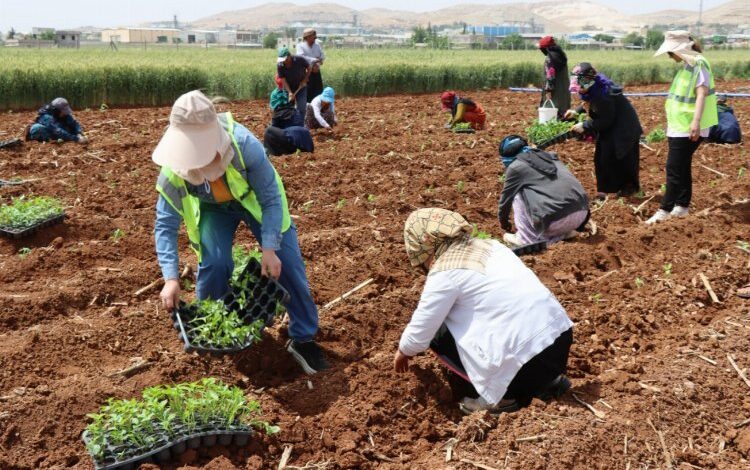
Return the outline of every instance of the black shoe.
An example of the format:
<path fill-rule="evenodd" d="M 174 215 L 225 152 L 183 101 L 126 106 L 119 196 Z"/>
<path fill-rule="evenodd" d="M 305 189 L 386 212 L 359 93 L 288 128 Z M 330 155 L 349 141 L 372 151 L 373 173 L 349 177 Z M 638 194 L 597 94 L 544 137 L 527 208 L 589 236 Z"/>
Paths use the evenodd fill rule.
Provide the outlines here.
<path fill-rule="evenodd" d="M 565 375 L 561 374 L 535 395 L 538 398 L 544 401 L 547 401 L 553 398 L 558 398 L 561 396 L 571 388 L 571 382 Z"/>
<path fill-rule="evenodd" d="M 330 368 L 329 364 L 326 360 L 323 352 L 319 346 L 314 341 L 300 342 L 293 340 L 289 340 L 286 345 L 286 349 L 301 366 L 306 373 L 311 375 Z"/>

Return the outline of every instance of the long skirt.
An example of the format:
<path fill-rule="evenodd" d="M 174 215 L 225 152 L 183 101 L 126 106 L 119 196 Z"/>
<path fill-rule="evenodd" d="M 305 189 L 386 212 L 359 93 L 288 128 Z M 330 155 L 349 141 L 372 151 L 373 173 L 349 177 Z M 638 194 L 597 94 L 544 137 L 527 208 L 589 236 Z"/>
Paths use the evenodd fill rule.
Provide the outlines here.
<path fill-rule="evenodd" d="M 323 90 L 323 86 L 322 75 L 320 71 L 318 72 L 312 72 L 310 75 L 307 86 L 308 91 L 307 96 L 308 102 L 310 102 L 316 97 L 321 94 Z"/>
<path fill-rule="evenodd" d="M 640 189 L 639 178 L 639 161 L 640 149 L 638 141 L 633 142 L 629 150 L 622 153 L 622 158 L 617 158 L 617 151 L 614 140 L 597 138 L 594 160 L 597 185 L 597 192 L 604 193 L 620 193 L 620 195 L 627 195 L 635 193 Z"/>
<path fill-rule="evenodd" d="M 312 105 L 308 103 L 305 118 L 305 126 L 309 129 L 318 129 L 323 127 L 316 118 Z M 335 116 L 330 107 L 326 110 L 321 112 L 321 115 L 326 122 L 327 122 L 329 126 L 333 126 L 336 124 L 335 120 Z"/>

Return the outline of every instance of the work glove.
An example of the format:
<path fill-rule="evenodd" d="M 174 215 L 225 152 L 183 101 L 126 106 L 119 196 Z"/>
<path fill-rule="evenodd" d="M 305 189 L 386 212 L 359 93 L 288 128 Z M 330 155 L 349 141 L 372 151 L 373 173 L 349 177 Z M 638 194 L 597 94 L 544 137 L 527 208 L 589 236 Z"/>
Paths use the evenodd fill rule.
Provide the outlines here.
<path fill-rule="evenodd" d="M 583 123 L 576 123 L 571 130 L 576 133 L 580 134 L 584 133 L 584 128 Z"/>
<path fill-rule="evenodd" d="M 566 120 L 569 120 L 576 119 L 578 115 L 578 113 L 576 110 L 572 109 L 565 111 L 563 118 Z"/>
<path fill-rule="evenodd" d="M 89 142 L 88 138 L 84 135 L 83 134 L 79 134 L 77 137 L 77 142 L 81 144 L 86 144 Z"/>

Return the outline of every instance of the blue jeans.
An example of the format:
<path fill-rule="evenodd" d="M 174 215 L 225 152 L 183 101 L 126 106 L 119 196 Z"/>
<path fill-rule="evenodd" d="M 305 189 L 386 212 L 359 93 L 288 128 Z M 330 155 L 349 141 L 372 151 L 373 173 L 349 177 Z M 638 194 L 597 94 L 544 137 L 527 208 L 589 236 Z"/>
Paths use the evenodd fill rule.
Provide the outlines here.
<path fill-rule="evenodd" d="M 234 267 L 232 256 L 232 247 L 234 235 L 241 220 L 246 224 L 257 239 L 261 240 L 261 225 L 237 202 L 221 205 L 201 203 L 199 227 L 201 235 L 202 260 L 198 268 L 196 287 L 197 297 L 202 300 L 207 298 L 218 299 L 228 291 L 228 283 Z M 293 223 L 282 237 L 281 248 L 276 253 L 282 264 L 280 283 L 290 294 L 290 302 L 285 305 L 289 313 L 289 335 L 292 339 L 302 342 L 312 340 L 318 329 L 318 311 L 311 295 L 303 261 L 298 243 L 296 228 Z"/>
<path fill-rule="evenodd" d="M 296 108 L 303 120 L 306 113 L 307 107 L 307 85 L 297 92 L 295 98 L 296 104 Z"/>

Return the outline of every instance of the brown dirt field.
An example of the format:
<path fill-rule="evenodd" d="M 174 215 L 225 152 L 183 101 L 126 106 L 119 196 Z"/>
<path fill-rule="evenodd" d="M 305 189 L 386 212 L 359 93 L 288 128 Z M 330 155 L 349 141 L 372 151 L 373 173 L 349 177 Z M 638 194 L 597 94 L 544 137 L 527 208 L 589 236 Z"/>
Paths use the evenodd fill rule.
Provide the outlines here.
<path fill-rule="evenodd" d="M 750 174 L 738 175 L 750 162 L 744 146 L 702 145 L 695 156 L 692 216 L 648 228 L 639 221 L 657 209 L 667 143 L 653 144 L 654 152 L 642 148 L 641 180 L 648 197 L 655 195 L 639 215 L 633 212 L 641 199 L 611 199 L 592 214 L 599 233 L 553 246 L 548 252 L 524 260 L 556 294 L 576 324 L 569 370 L 576 396 L 606 415 L 598 418 L 570 394 L 549 403 L 537 401 L 520 412 L 497 417 L 460 414 L 438 364 L 429 353 L 415 359 L 409 374 L 396 375 L 391 364 L 400 334 L 418 300 L 425 277 L 410 268 L 403 249 L 402 228 L 407 214 L 416 207 L 439 206 L 458 211 L 498 238 L 502 235 L 496 216 L 499 193 L 497 143 L 505 134 L 520 132 L 535 114 L 536 95 L 484 91 L 471 93 L 488 111 L 489 129 L 473 135 L 455 135 L 443 130 L 437 95 L 344 99 L 337 103 L 342 126 L 336 137 L 316 136 L 317 152 L 273 160 L 286 185 L 316 303 L 322 305 L 372 276 L 376 282 L 321 315 L 320 341 L 333 361 L 332 371 L 305 377 L 283 350 L 284 328 L 273 329 L 260 345 L 236 358 L 211 359 L 185 354 L 166 312 L 158 308 L 158 289 L 136 299 L 131 293 L 159 277 L 152 237 L 157 169 L 149 157 L 166 124 L 169 108 L 78 111 L 92 142 L 87 146 L 30 143 L 15 151 L 0 151 L 0 178 L 45 178 L 24 186 L 0 188 L 2 200 L 28 192 L 58 196 L 68 205 L 66 222 L 22 241 L 0 240 L 0 469 L 93 468 L 79 435 L 87 423 L 85 414 L 97 410 L 107 397 L 134 397 L 146 386 L 214 376 L 241 387 L 262 403 L 265 418 L 281 426 L 283 432 L 242 449 L 215 448 L 209 455 L 191 454 L 168 468 L 247 469 L 276 468 L 285 445 L 294 446 L 289 465 L 323 464 L 312 468 L 471 469 L 466 459 L 496 468 L 665 468 L 749 468 L 750 426 L 736 426 L 750 417 L 750 391 L 726 359 L 731 353 L 741 368 L 750 368 L 750 302 L 734 296 L 735 290 L 750 281 L 750 253 L 738 248 L 737 240 L 750 241 L 750 204 L 736 202 L 750 197 Z M 593 144 L 569 142 L 555 148 L 593 196 Z M 267 120 L 265 101 L 229 104 L 238 120 L 260 136 Z M 646 131 L 664 124 L 662 98 L 634 98 Z M 16 135 L 34 113 L 5 113 L 0 120 L 0 139 Z M 107 376 L 138 356 L 155 361 L 153 366 L 128 378 Z M 745 132 L 750 131 L 750 100 L 733 102 Z M 712 303 L 697 274 L 708 276 L 722 303 Z M 721 90 L 747 89 L 747 81 L 719 85 Z M 446 463 L 445 443 L 456 438 L 452 461 Z M 250 232 L 240 228 L 238 241 L 252 244 Z M 183 262 L 196 263 L 183 244 Z M 111 237 L 117 227 L 126 235 L 117 241 Z M 33 250 L 23 259 L 17 253 L 24 246 Z"/>

